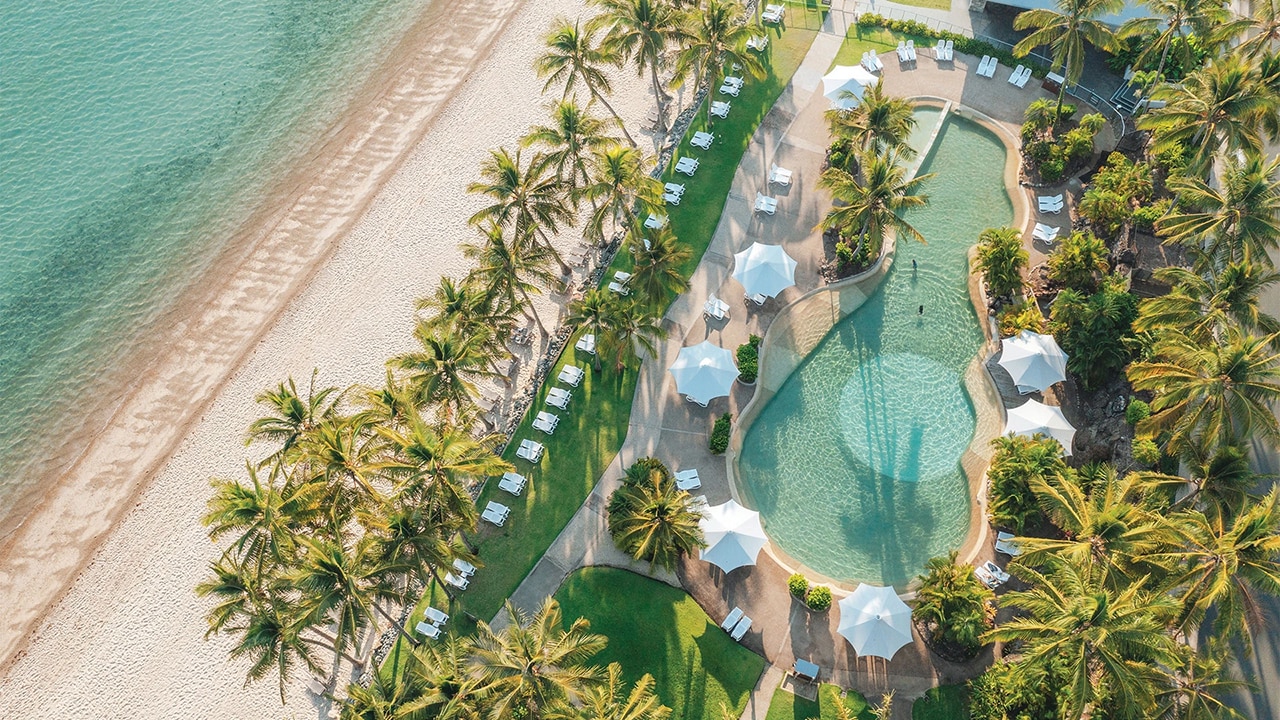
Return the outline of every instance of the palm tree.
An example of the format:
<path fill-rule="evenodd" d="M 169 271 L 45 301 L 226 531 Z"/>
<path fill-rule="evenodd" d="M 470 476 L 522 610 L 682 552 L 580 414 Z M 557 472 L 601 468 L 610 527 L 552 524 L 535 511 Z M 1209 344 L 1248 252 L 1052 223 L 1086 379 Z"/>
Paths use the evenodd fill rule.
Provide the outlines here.
<path fill-rule="evenodd" d="M 1253 689 L 1251 685 L 1228 677 L 1230 662 L 1227 644 L 1212 640 L 1198 651 L 1190 650 L 1182 653 L 1183 657 L 1170 678 L 1171 682 L 1157 691 L 1154 712 L 1151 716 L 1173 720 L 1246 720 L 1244 716 L 1223 702 L 1225 697 Z"/>
<path fill-rule="evenodd" d="M 635 263 L 629 283 L 650 306 L 657 307 L 668 297 L 680 294 L 688 289 L 690 283 L 682 271 L 683 266 L 692 258 L 692 251 L 688 246 L 680 242 L 668 226 L 658 230 L 646 229 L 642 235 L 632 235 L 630 241 L 630 252 Z"/>
<path fill-rule="evenodd" d="M 851 139 L 862 151 L 882 154 L 892 149 L 902 158 L 912 158 L 916 152 L 908 143 L 908 139 L 917 122 L 914 113 L 914 106 L 906 99 L 888 95 L 883 91 L 883 78 L 873 86 L 867 88 L 858 105 L 847 110 L 834 109 L 826 111 L 826 116 L 833 135 Z"/>
<path fill-rule="evenodd" d="M 1151 707 L 1155 688 L 1160 685 L 1160 667 L 1174 667 L 1178 658 L 1176 642 L 1164 631 L 1164 620 L 1174 613 L 1174 602 L 1165 594 L 1148 592 L 1140 580 L 1116 591 L 1108 587 L 1099 568 L 1050 558 L 1040 570 L 1015 564 L 1016 573 L 1030 584 L 1032 589 L 1007 593 L 1000 598 L 1001 607 L 1023 611 L 985 635 L 984 640 L 1021 641 L 1024 666 L 1041 669 L 1058 663 L 1068 684 L 1059 695 L 1066 718 L 1087 718 L 1100 703 L 1122 716 L 1143 717 L 1143 711 Z"/>
<path fill-rule="evenodd" d="M 1221 517 L 1210 518 L 1199 512 L 1181 513 L 1170 523 L 1179 530 L 1179 542 L 1165 553 L 1155 555 L 1156 559 L 1176 563 L 1177 573 L 1168 580 L 1170 588 L 1178 588 L 1183 607 L 1177 623 L 1185 629 L 1198 625 L 1210 608 L 1216 609 L 1215 630 L 1220 635 L 1238 635 L 1251 643 L 1253 631 L 1260 627 L 1262 620 L 1257 602 L 1258 592 L 1280 594 L 1280 489 L 1273 488 L 1271 492 L 1247 508 L 1230 522 Z"/>
<path fill-rule="evenodd" d="M 1184 68 L 1194 68 L 1198 63 L 1194 48 L 1188 41 L 1189 35 L 1194 35 L 1203 46 L 1217 46 L 1223 39 L 1240 35 L 1248 21 L 1232 19 L 1232 14 L 1221 0 L 1145 0 L 1145 5 L 1155 16 L 1130 19 L 1120 28 L 1119 37 L 1142 37 L 1144 49 L 1132 64 L 1136 68 L 1145 67 L 1158 52 L 1159 60 L 1155 70 L 1157 77 L 1161 77 L 1170 52 L 1177 47 L 1181 52 Z"/>
<path fill-rule="evenodd" d="M 1138 128 L 1154 131 L 1156 151 L 1177 147 L 1189 148 L 1192 154 L 1190 167 L 1197 172 L 1206 172 L 1216 154 L 1223 150 L 1259 153 L 1263 144 L 1257 126 L 1264 114 L 1275 111 L 1275 98 L 1261 82 L 1257 70 L 1237 55 L 1224 55 L 1190 74 L 1180 84 L 1159 86 L 1152 94 L 1152 99 L 1167 102 L 1164 107 L 1152 110 L 1138 121 Z"/>
<path fill-rule="evenodd" d="M 1280 331 L 1280 322 L 1260 309 L 1259 293 L 1280 281 L 1279 273 L 1255 261 L 1230 262 L 1216 273 L 1205 276 L 1181 267 L 1166 267 L 1154 272 L 1155 277 L 1172 288 L 1167 295 L 1145 299 L 1140 305 L 1138 317 L 1133 326 L 1136 332 L 1155 332 L 1165 330 L 1180 330 L 1199 343 L 1216 342 L 1230 327 L 1248 333 L 1274 334 Z"/>
<path fill-rule="evenodd" d="M 377 543 L 373 555 L 377 564 L 391 569 L 399 574 L 401 596 L 409 598 L 415 582 L 425 586 L 434 581 L 452 597 L 448 587 L 439 575 L 438 568 L 450 568 L 455 559 L 474 561 L 474 557 L 455 538 L 461 522 L 457 517 L 441 523 L 435 508 L 414 503 L 406 493 L 390 500 L 376 511 L 363 514 L 362 523 Z"/>
<path fill-rule="evenodd" d="M 663 90 L 657 74 L 669 43 L 681 37 L 680 13 L 667 0 L 591 0 L 592 4 L 601 8 L 602 12 L 588 23 L 590 28 L 606 28 L 606 34 L 602 44 L 604 51 L 621 62 L 634 62 L 638 77 L 643 77 L 645 70 L 649 70 L 651 82 L 657 105 L 658 124 L 657 129 L 659 137 L 665 133 L 665 107 Z"/>
<path fill-rule="evenodd" d="M 1253 499 L 1251 492 L 1258 484 L 1260 478 L 1251 467 L 1248 451 L 1239 444 L 1213 448 L 1210 452 L 1196 449 L 1182 454 L 1182 460 L 1195 487 L 1194 491 L 1178 502 L 1177 506 L 1192 507 L 1199 509 L 1212 519 L 1230 520 L 1243 511 L 1247 503 Z"/>
<path fill-rule="evenodd" d="M 1024 57 L 1037 47 L 1046 45 L 1051 48 L 1055 64 L 1062 64 L 1065 81 L 1058 92 L 1058 112 L 1054 114 L 1059 117 L 1067 85 L 1078 81 L 1083 72 L 1086 43 L 1102 50 L 1109 50 L 1115 45 L 1115 35 L 1110 26 L 1097 18 L 1118 12 L 1123 4 L 1120 0 L 1057 0 L 1057 9 L 1034 9 L 1021 12 L 1014 20 L 1014 30 L 1035 29 L 1016 44 L 1013 50 L 1015 56 Z"/>
<path fill-rule="evenodd" d="M 1156 395 L 1151 407 L 1155 414 L 1138 424 L 1138 432 L 1154 434 L 1166 430 L 1172 433 L 1168 446 L 1171 454 L 1191 445 L 1233 445 L 1244 438 L 1255 438 L 1274 444 L 1280 441 L 1280 426 L 1270 408 L 1280 397 L 1280 369 L 1275 352 L 1269 348 L 1279 339 L 1275 335 L 1259 338 L 1232 329 L 1220 343 L 1201 344 L 1178 332 L 1168 332 L 1156 344 L 1154 361 L 1135 362 L 1129 367 L 1128 376 L 1136 390 L 1152 391 Z"/>
<path fill-rule="evenodd" d="M 401 710 L 407 717 L 423 717 L 441 720 L 477 720 L 481 717 L 483 694 L 479 692 L 478 681 L 470 671 L 470 646 L 467 640 L 451 636 L 446 641 L 420 645 L 414 648 L 406 665 L 405 674 L 414 678 L 415 684 L 420 691 L 418 698 L 403 705 Z"/>
<path fill-rule="evenodd" d="M 490 157 L 481 164 L 479 181 L 468 184 L 467 192 L 484 195 L 493 200 L 491 204 L 478 211 L 469 218 L 470 224 L 480 227 L 495 225 L 510 228 L 516 244 L 540 245 L 555 257 L 566 276 L 571 270 L 563 261 L 549 240 L 549 235 L 557 233 L 561 224 L 572 222 L 573 216 L 567 205 L 564 185 L 548 165 L 541 154 L 536 154 L 526 165 L 519 149 L 513 158 L 506 148 L 490 151 Z"/>
<path fill-rule="evenodd" d="M 656 354 L 655 340 L 665 339 L 667 332 L 661 325 L 661 316 L 639 299 L 618 299 L 613 303 L 607 316 L 607 322 L 602 335 L 598 337 L 599 354 L 606 354 L 613 357 L 616 371 L 621 372 L 628 362 L 639 358 L 641 351 L 651 356 Z"/>
<path fill-rule="evenodd" d="M 245 441 L 246 445 L 263 440 L 280 444 L 279 449 L 261 462 L 261 468 L 273 460 L 286 457 L 302 436 L 317 424 L 334 415 L 343 393 L 336 387 L 315 388 L 319 370 L 314 369 L 306 399 L 300 396 L 292 377 L 281 383 L 275 389 L 262 392 L 255 398 L 258 403 L 270 409 L 271 414 L 253 421 L 249 426 Z"/>
<path fill-rule="evenodd" d="M 976 653 L 981 646 L 981 635 L 992 627 L 994 593 L 977 579 L 971 565 L 957 563 L 958 552 L 952 550 L 949 555 L 931 558 L 925 565 L 926 573 L 918 577 L 922 584 L 917 592 L 912 616 L 923 628 L 932 627 L 931 642 L 958 645 L 970 653 Z"/>
<path fill-rule="evenodd" d="M 1093 293 L 1110 270 L 1109 252 L 1105 243 L 1091 232 L 1086 230 L 1073 232 L 1052 251 L 1048 263 L 1049 277 L 1070 289 L 1087 293 Z"/>
<path fill-rule="evenodd" d="M 492 356 L 485 349 L 486 336 L 474 334 L 467 335 L 451 330 L 432 330 L 420 322 L 413 332 L 422 349 L 397 355 L 387 362 L 389 366 L 405 372 L 409 392 L 418 405 L 433 404 L 440 408 L 446 419 L 455 417 L 472 403 L 478 392 L 475 382 L 483 378 L 500 377 L 491 367 Z"/>
<path fill-rule="evenodd" d="M 856 178 L 843 169 L 832 167 L 823 172 L 818 184 L 831 192 L 834 198 L 843 204 L 830 210 L 819 226 L 826 230 L 836 230 L 842 233 L 857 231 L 858 242 L 854 250 L 855 257 L 860 253 L 864 244 L 869 244 L 874 254 L 878 253 L 887 232 L 891 230 L 901 238 L 925 242 L 923 235 L 901 216 L 910 208 L 924 206 L 928 196 L 917 193 L 923 183 L 932 178 L 933 174 L 918 175 L 910 180 L 906 180 L 906 169 L 898 163 L 898 151 L 890 150 L 884 153 L 865 153 L 861 159 L 861 179 Z"/>
<path fill-rule="evenodd" d="M 275 473 L 264 482 L 252 464 L 246 462 L 249 484 L 227 479 L 212 479 L 214 493 L 208 502 L 208 510 L 201 521 L 208 529 L 209 538 L 216 541 L 225 535 L 235 533 L 237 537 L 229 548 L 238 557 L 256 562 L 259 575 L 268 561 L 278 564 L 293 554 L 295 537 L 315 516 L 325 487 L 316 483 L 284 483 L 278 488 L 275 482 Z"/>
<path fill-rule="evenodd" d="M 231 659 L 248 659 L 250 663 L 245 683 L 260 681 L 274 670 L 278 678 L 281 701 L 285 703 L 284 687 L 298 664 L 319 675 L 324 672 L 315 659 L 313 648 L 317 646 L 326 647 L 322 643 L 301 636 L 303 626 L 296 618 L 296 611 L 285 602 L 271 601 L 256 607 L 254 612 L 244 617 L 242 625 L 228 629 L 239 634 L 239 639 L 229 652 Z M 337 651 L 358 667 L 360 663 L 349 655 L 341 646 Z"/>
<path fill-rule="evenodd" d="M 1268 52 L 1274 45 L 1275 41 L 1280 40 L 1280 4 L 1275 0 L 1256 0 L 1250 4 L 1253 11 L 1252 15 L 1246 19 L 1249 25 L 1247 32 L 1248 38 L 1239 47 L 1239 51 L 1245 53 L 1251 57 Z"/>
<path fill-rule="evenodd" d="M 544 93 L 553 85 L 563 83 L 562 99 L 567 98 L 577 82 L 585 87 L 592 100 L 601 102 L 610 113 L 631 146 L 635 147 L 636 143 L 627 131 L 621 118 L 604 96 L 613 92 L 604 66 L 618 64 L 616 59 L 605 46 L 596 42 L 595 37 L 596 29 L 590 24 L 584 29 L 578 21 L 571 22 L 563 17 L 554 21 L 546 40 L 547 52 L 536 60 L 534 66 L 539 78 L 546 78 Z"/>
<path fill-rule="evenodd" d="M 526 148 L 539 144 L 547 149 L 543 159 L 549 166 L 555 168 L 557 176 L 566 187 L 575 210 L 577 209 L 582 189 L 590 183 L 588 160 L 592 152 L 617 143 L 616 139 L 605 134 L 604 122 L 593 116 L 571 99 L 555 102 L 551 107 L 551 124 L 533 127 L 521 141 L 521 146 Z"/>
<path fill-rule="evenodd" d="M 576 619 L 565 630 L 558 602 L 549 596 L 532 619 L 507 600 L 506 609 L 511 621 L 499 632 L 481 620 L 478 624 L 472 655 L 473 670 L 479 679 L 481 691 L 488 695 L 489 717 L 497 720 L 523 714 L 531 720 L 539 720 L 579 699 L 585 689 L 601 680 L 599 669 L 582 664 L 606 645 L 606 638 L 589 633 L 589 622 L 583 618 Z"/>
<path fill-rule="evenodd" d="M 332 501 L 331 513 L 339 512 L 343 515 L 366 502 L 378 502 L 382 494 L 372 483 L 377 479 L 372 471 L 380 451 L 374 429 L 365 415 L 333 417 L 316 426 L 299 445 L 310 470 L 315 474 L 314 479 L 323 481 L 327 487 L 326 497 Z"/>
<path fill-rule="evenodd" d="M 982 273 L 989 293 L 995 297 L 1019 294 L 1023 287 L 1022 273 L 1029 261 L 1029 254 L 1023 246 L 1021 234 L 1016 229 L 1008 227 L 986 229 L 980 234 L 977 249 L 977 261 L 974 266 L 974 271 Z"/>
<path fill-rule="evenodd" d="M 580 709 L 569 715 L 576 720 L 668 720 L 672 709 L 662 705 L 654 691 L 655 682 L 652 676 L 646 673 L 639 679 L 628 694 L 621 666 L 617 663 L 610 663 L 606 668 L 602 682 L 587 688 L 583 693 Z"/>
<path fill-rule="evenodd" d="M 346 698 L 342 703 L 339 716 L 340 720 L 406 720 L 414 716 L 404 710 L 405 706 L 419 698 L 420 692 L 414 677 L 406 673 L 386 673 L 376 672 L 373 676 L 368 687 L 355 683 L 348 685 Z"/>
<path fill-rule="evenodd" d="M 474 279 L 483 284 L 510 309 L 519 309 L 527 317 L 533 319 L 545 337 L 547 330 L 533 309 L 529 292 L 540 292 L 540 286 L 555 288 L 561 284 L 549 267 L 555 256 L 546 247 L 509 241 L 504 235 L 503 228 L 496 224 L 490 224 L 480 229 L 485 238 L 483 245 L 462 244 L 464 256 L 479 261 L 472 273 Z"/>
<path fill-rule="evenodd" d="M 1251 261 L 1270 264 L 1268 251 L 1277 247 L 1280 228 L 1280 157 L 1267 162 L 1261 155 L 1247 154 L 1243 161 L 1231 156 L 1226 157 L 1221 176 L 1212 184 L 1195 175 L 1178 175 L 1170 179 L 1168 187 L 1180 197 L 1175 211 L 1156 222 L 1156 230 L 1170 241 L 1203 248 L 1202 259 L 1215 269 L 1227 263 Z"/>
<path fill-rule="evenodd" d="M 517 323 L 514 314 L 520 310 L 507 303 L 493 287 L 482 284 L 472 270 L 460 283 L 444 276 L 432 296 L 417 299 L 417 310 L 435 313 L 422 320 L 431 330 L 446 329 L 465 335 L 479 335 L 485 338 L 481 348 L 490 356 L 489 367 L 509 385 L 510 381 L 498 368 L 497 361 L 512 354 L 505 344 Z"/>
<path fill-rule="evenodd" d="M 585 230 L 586 238 L 606 245 L 606 224 L 610 229 L 610 236 L 617 233 L 620 228 L 637 229 L 637 212 L 650 212 L 661 206 L 662 184 L 645 171 L 643 154 L 636 148 L 620 146 L 602 148 L 593 154 L 590 173 L 592 181 L 581 192 L 595 208 Z"/>
<path fill-rule="evenodd" d="M 618 301 L 613 294 L 599 288 L 586 290 L 581 299 L 573 301 L 569 306 L 569 314 L 566 320 L 567 325 L 581 328 L 588 333 L 601 338 L 613 324 L 613 317 Z M 600 353 L 593 355 L 593 368 L 597 373 L 602 369 Z"/>
<path fill-rule="evenodd" d="M 360 414 L 363 420 L 373 426 L 382 426 L 397 428 L 402 426 L 414 406 L 411 396 L 404 384 L 397 380 L 391 368 L 385 368 L 385 382 L 379 387 L 372 387 L 364 389 L 362 399 L 363 409 Z"/>
<path fill-rule="evenodd" d="M 746 42 L 760 31 L 754 22 L 748 22 L 744 6 L 735 0 L 706 0 L 705 4 L 685 14 L 684 31 L 679 38 L 681 47 L 675 70 L 677 79 L 692 75 L 695 91 L 713 80 L 716 74 L 731 62 L 756 79 L 766 77 L 767 71 L 757 55 L 746 50 Z M 710 105 L 707 101 L 707 122 L 711 122 Z"/>
<path fill-rule="evenodd" d="M 691 507 L 689 494 L 677 488 L 673 476 L 661 469 L 651 468 L 641 482 L 626 482 L 611 495 L 608 508 L 610 531 L 618 547 L 636 559 L 649 561 L 651 567 L 658 566 L 668 570 L 674 569 L 681 557 L 705 545 L 700 523 L 702 514 Z"/>

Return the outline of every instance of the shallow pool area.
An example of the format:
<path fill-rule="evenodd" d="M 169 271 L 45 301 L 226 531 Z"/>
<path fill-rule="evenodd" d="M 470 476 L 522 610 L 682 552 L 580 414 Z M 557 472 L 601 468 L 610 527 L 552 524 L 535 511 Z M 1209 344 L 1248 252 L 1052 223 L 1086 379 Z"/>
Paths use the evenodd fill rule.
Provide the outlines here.
<path fill-rule="evenodd" d="M 747 503 L 761 512 L 773 544 L 793 560 L 836 581 L 902 584 L 920 573 L 929 558 L 959 547 L 969 530 L 971 492 L 961 461 L 974 436 L 976 413 L 963 377 L 983 344 L 983 334 L 968 294 L 968 251 L 984 228 L 1011 223 L 1014 213 L 1004 180 L 1007 150 L 990 131 L 969 120 L 949 114 L 919 172 L 937 174 L 924 186 L 930 202 L 906 217 L 926 238 L 927 244 L 899 241 L 893 265 L 867 300 L 832 329 L 781 386 L 746 429 L 736 471 Z M 913 145 L 923 147 L 940 117 L 938 109 L 921 108 Z"/>

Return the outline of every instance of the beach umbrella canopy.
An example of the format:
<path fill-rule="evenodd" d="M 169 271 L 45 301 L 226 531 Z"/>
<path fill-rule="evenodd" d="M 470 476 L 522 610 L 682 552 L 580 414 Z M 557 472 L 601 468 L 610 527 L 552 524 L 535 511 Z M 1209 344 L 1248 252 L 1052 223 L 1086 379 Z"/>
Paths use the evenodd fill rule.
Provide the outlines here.
<path fill-rule="evenodd" d="M 828 74 L 823 77 L 824 95 L 831 102 L 832 106 L 838 109 L 849 109 L 858 105 L 867 87 L 878 84 L 877 78 L 861 66 L 836 66 Z M 846 90 L 852 97 L 845 95 Z"/>
<path fill-rule="evenodd" d="M 763 295 L 769 297 L 774 297 L 783 290 L 794 285 L 794 276 L 797 263 L 778 245 L 766 245 L 756 242 L 744 251 L 735 254 L 735 267 L 732 276 L 742 284 L 748 295 Z"/>
<path fill-rule="evenodd" d="M 1061 349 L 1052 335 L 1044 335 L 1024 329 L 1018 336 L 1002 339 L 1002 355 L 998 364 L 1008 372 L 1021 392 L 1043 391 L 1052 385 L 1066 379 L 1067 354 Z"/>
<path fill-rule="evenodd" d="M 680 393 L 703 405 L 712 399 L 727 395 L 739 373 L 734 360 L 734 355 L 731 351 L 715 345 L 706 340 L 696 345 L 682 348 L 670 369 Z"/>
<path fill-rule="evenodd" d="M 860 656 L 874 656 L 891 659 L 898 649 L 912 642 L 911 610 L 898 596 L 892 587 L 883 587 L 861 584 L 853 592 L 838 603 L 840 615 L 837 631 L 849 642 Z"/>
<path fill-rule="evenodd" d="M 1029 400 L 1026 404 L 1007 410 L 1008 417 L 1005 429 L 1005 434 L 1021 435 L 1029 437 L 1039 434 L 1055 438 L 1063 446 L 1065 455 L 1070 455 L 1072 451 L 1072 443 L 1076 430 L 1066 419 L 1059 407 L 1046 405 L 1034 400 Z"/>
<path fill-rule="evenodd" d="M 731 500 L 721 505 L 707 507 L 702 513 L 701 526 L 707 546 L 700 550 L 700 558 L 719 567 L 726 573 L 743 566 L 755 564 L 757 556 L 767 541 L 760 520 L 759 513 L 748 509 Z"/>

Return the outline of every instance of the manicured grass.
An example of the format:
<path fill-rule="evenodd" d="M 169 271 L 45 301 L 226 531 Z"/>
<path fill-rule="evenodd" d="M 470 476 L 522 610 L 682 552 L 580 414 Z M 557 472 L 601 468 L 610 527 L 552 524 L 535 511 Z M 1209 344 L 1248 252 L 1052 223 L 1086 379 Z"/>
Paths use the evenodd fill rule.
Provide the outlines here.
<path fill-rule="evenodd" d="M 764 666 L 764 660 L 735 642 L 683 591 L 624 570 L 596 567 L 580 570 L 569 576 L 556 595 L 567 623 L 581 616 L 591 621 L 591 630 L 609 638 L 608 646 L 592 660 L 597 664 L 619 663 L 629 684 L 648 673 L 654 676 L 656 693 L 662 702 L 673 709 L 672 720 L 722 720 L 724 706 L 736 719 L 741 713 Z"/>
<path fill-rule="evenodd" d="M 967 720 L 969 716 L 967 704 L 967 697 L 965 685 L 946 685 L 929 689 L 924 696 L 915 701 L 912 707 L 912 720 Z"/>
<path fill-rule="evenodd" d="M 846 37 L 831 67 L 838 65 L 854 66 L 858 65 L 864 52 L 874 49 L 885 64 L 898 62 L 895 50 L 899 41 L 914 40 L 918 55 L 922 51 L 933 46 L 935 41 L 924 37 L 894 32 L 883 28 L 865 28 L 854 24 L 849 27 Z"/>
<path fill-rule="evenodd" d="M 901 4 L 918 7 L 942 10 L 947 11 L 951 10 L 951 4 L 950 0 L 895 0 Z"/>
<path fill-rule="evenodd" d="M 836 720 L 836 705 L 842 701 L 850 711 L 851 716 L 860 720 L 871 720 L 874 716 L 865 698 L 856 691 L 850 690 L 845 698 L 840 697 L 842 690 L 837 686 L 825 683 L 820 686 L 817 702 L 800 697 L 782 688 L 777 689 L 772 697 L 765 720 Z"/>

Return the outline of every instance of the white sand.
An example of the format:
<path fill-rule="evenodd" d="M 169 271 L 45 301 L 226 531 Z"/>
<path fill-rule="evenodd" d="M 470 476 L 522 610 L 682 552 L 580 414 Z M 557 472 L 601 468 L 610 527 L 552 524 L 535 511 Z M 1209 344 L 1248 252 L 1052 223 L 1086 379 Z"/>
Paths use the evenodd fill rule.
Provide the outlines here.
<path fill-rule="evenodd" d="M 446 25 L 417 38 L 374 95 L 335 136 L 321 169 L 300 179 L 296 191 L 269 219 L 265 232 L 176 336 L 169 356 L 139 379 L 139 389 L 64 482 L 69 489 L 51 501 L 20 534 L 0 572 L 0 660 L 11 657 L 0 685 L 0 718 L 151 718 L 316 717 L 320 707 L 305 689 L 306 673 L 294 677 L 282 710 L 274 679 L 243 689 L 245 663 L 226 659 L 231 644 L 226 638 L 203 639 L 205 605 L 192 591 L 217 551 L 197 522 L 209 494 L 208 477 L 242 473 L 244 426 L 259 414 L 252 396 L 291 374 L 302 384 L 317 366 L 324 384 L 379 383 L 387 357 L 410 348 L 413 300 L 433 289 L 441 275 L 463 276 L 469 267 L 457 245 L 475 237 L 464 221 L 481 203 L 463 192 L 489 148 L 508 145 L 546 115 L 530 65 L 552 18 L 582 12 L 582 0 L 449 0 Z M 614 104 L 634 129 L 652 104 L 645 84 L 631 71 L 620 74 Z M 549 327 L 556 323 L 562 298 L 542 298 L 538 310 Z M 86 566 L 83 549 L 102 541 Z M 578 239 L 568 233 L 561 248 L 572 250 Z M 486 39 L 502 33 L 488 57 Z M 313 259 L 333 252 L 315 271 Z"/>

